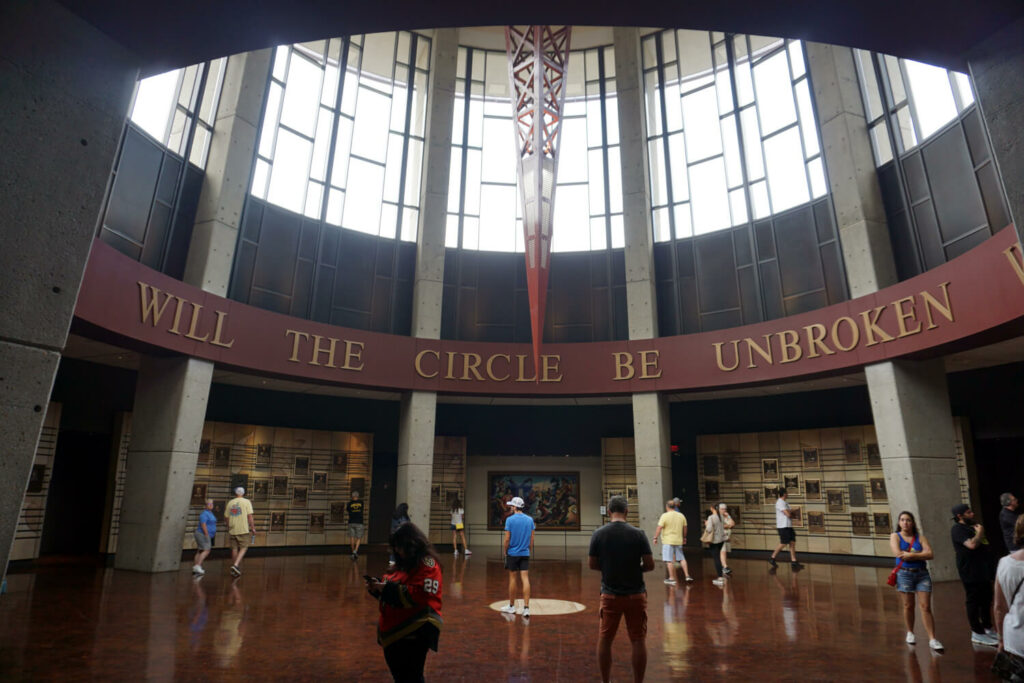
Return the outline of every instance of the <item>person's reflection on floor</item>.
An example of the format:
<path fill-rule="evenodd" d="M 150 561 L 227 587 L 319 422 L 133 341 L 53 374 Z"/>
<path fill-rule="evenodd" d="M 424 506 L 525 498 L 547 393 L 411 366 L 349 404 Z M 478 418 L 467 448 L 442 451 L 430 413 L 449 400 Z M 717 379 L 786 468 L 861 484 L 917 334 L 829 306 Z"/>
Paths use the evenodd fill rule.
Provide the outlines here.
<path fill-rule="evenodd" d="M 530 635 L 529 620 L 515 620 L 515 615 L 502 615 L 514 617 L 508 621 L 508 645 L 507 656 L 508 674 L 507 679 L 508 683 L 525 683 L 531 680 L 529 669 Z"/>
<path fill-rule="evenodd" d="M 670 587 L 666 592 L 663 614 L 664 623 L 662 640 L 664 657 L 674 678 L 681 677 L 690 672 L 689 656 L 690 640 L 687 630 L 686 611 L 692 590 L 689 584 L 679 587 Z"/>
<path fill-rule="evenodd" d="M 934 651 L 931 651 L 923 655 L 927 658 L 928 678 L 923 678 L 918 652 L 912 647 L 906 647 L 904 654 L 904 662 L 907 680 L 913 683 L 923 683 L 927 680 L 930 683 L 941 683 L 940 661 L 942 656 Z M 983 668 L 987 669 L 989 665 L 987 665 Z"/>
<path fill-rule="evenodd" d="M 776 583 L 782 590 L 782 608 L 783 624 L 787 638 L 792 642 L 796 642 L 798 635 L 798 595 L 797 572 L 790 572 L 790 583 L 788 587 L 779 577 L 776 568 L 772 568 L 769 573 Z"/>
<path fill-rule="evenodd" d="M 193 590 L 194 602 L 189 614 L 190 618 L 190 644 L 192 652 L 198 650 L 201 642 L 201 637 L 208 620 L 208 610 L 207 597 L 202 585 L 202 574 L 193 578 Z"/>
<path fill-rule="evenodd" d="M 453 557 L 452 580 L 450 591 L 448 595 L 448 600 L 452 599 L 461 600 L 463 596 L 463 582 L 467 564 L 465 554 L 461 558 L 458 556 Z"/>
<path fill-rule="evenodd" d="M 219 620 L 214 640 L 214 648 L 218 661 L 218 665 L 225 668 L 231 665 L 236 657 L 243 643 L 246 625 L 245 620 L 245 608 L 238 580 L 233 580 L 226 596 L 225 604 Z"/>

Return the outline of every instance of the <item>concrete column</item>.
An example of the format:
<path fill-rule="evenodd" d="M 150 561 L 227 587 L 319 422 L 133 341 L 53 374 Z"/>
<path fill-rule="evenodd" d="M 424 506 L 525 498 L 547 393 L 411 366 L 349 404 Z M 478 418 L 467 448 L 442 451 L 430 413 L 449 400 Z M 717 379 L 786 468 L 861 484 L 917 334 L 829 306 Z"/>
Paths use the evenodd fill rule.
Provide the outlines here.
<path fill-rule="evenodd" d="M 131 442 L 128 453 L 116 567 L 151 572 L 176 570 L 180 560 L 181 546 L 214 364 L 203 360 L 179 357 L 171 359 L 145 358 L 138 372 Z M 222 296 L 227 292 L 258 131 L 258 125 L 271 62 L 271 49 L 229 57 L 183 281 Z"/>
<path fill-rule="evenodd" d="M 445 233 L 457 62 L 458 34 L 457 29 L 437 29 L 433 36 L 425 138 L 424 173 L 421 194 L 413 294 L 412 337 L 440 340 L 445 252 Z M 405 502 L 410 505 L 410 519 L 426 532 L 429 528 L 430 503 L 437 393 L 413 391 L 402 396 L 401 407 L 396 494 L 398 503 Z"/>
<path fill-rule="evenodd" d="M 956 578 L 953 552 L 947 533 L 950 507 L 960 501 L 951 413 L 944 367 L 940 361 L 891 361 L 865 367 L 865 371 L 894 524 L 901 509 L 913 512 L 936 553 L 931 569 L 936 580 Z M 806 43 L 806 52 L 821 128 L 823 148 L 851 296 L 867 295 L 898 281 L 852 51 L 844 47 Z"/>
<path fill-rule="evenodd" d="M 658 336 L 658 331 L 651 217 L 647 136 L 639 31 L 635 28 L 616 27 L 613 31 L 616 67 L 616 79 L 620 135 L 620 152 L 625 232 L 625 260 L 629 339 L 650 339 Z M 672 477 L 669 449 L 669 413 L 666 399 L 654 392 L 633 394 L 634 436 L 640 527 L 652 533 L 670 495 Z"/>
<path fill-rule="evenodd" d="M 137 57 L 56 2 L 41 0 L 37 2 L 0 3 L 0 78 L 3 92 L 0 101 L 0 176 L 4 201 L 0 202 L 0 230 L 4 245 L 0 253 L 0 441 L 5 446 L 0 461 L 0 575 L 4 574 L 60 356 L 64 345 L 138 71 Z M 38 26 L 46 26 L 47 41 L 38 40 Z"/>
<path fill-rule="evenodd" d="M 1024 240 L 1024 156 L 1024 93 L 1019 86 L 1024 75 L 1024 20 L 1019 20 L 1007 26 L 978 45 L 968 55 L 968 65 L 975 89 L 978 105 L 988 130 L 993 152 L 1007 195 L 1011 219 L 1016 224 L 1018 239 Z"/>

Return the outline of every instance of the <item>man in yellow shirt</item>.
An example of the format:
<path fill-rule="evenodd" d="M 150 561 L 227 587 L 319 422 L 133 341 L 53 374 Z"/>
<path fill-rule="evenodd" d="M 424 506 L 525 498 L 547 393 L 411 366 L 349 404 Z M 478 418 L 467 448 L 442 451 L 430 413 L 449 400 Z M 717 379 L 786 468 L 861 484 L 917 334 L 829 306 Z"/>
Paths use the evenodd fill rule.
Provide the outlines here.
<path fill-rule="evenodd" d="M 676 578 L 675 563 L 679 562 L 683 570 L 686 582 L 692 582 L 683 551 L 683 546 L 685 542 L 687 524 L 685 516 L 676 510 L 674 501 L 670 500 L 666 502 L 666 512 L 660 517 L 653 540 L 656 545 L 660 537 L 662 541 L 662 559 L 667 565 L 669 576 L 664 582 L 669 585 L 676 585 Z"/>
<path fill-rule="evenodd" d="M 253 509 L 250 501 L 244 498 L 245 489 L 240 486 L 235 489 L 236 497 L 225 507 L 225 517 L 228 523 L 228 530 L 232 557 L 231 574 L 235 577 L 241 576 L 240 565 L 250 543 L 250 532 L 254 535 L 255 527 L 253 516 Z"/>

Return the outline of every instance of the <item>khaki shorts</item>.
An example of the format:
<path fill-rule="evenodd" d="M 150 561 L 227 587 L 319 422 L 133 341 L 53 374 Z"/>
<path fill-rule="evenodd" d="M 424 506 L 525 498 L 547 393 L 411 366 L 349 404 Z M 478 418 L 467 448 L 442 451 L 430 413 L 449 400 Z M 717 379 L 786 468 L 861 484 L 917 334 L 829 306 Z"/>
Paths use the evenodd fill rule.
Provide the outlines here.
<path fill-rule="evenodd" d="M 246 548 L 250 545 L 250 534 L 241 534 L 239 535 L 229 535 L 230 541 L 230 547 L 233 549 L 238 550 Z"/>
<path fill-rule="evenodd" d="M 630 595 L 621 595 L 601 594 L 600 599 L 600 608 L 599 612 L 600 626 L 600 636 L 608 640 L 614 639 L 620 620 L 624 616 L 630 641 L 639 641 L 645 639 L 647 632 L 647 597 L 645 593 Z"/>

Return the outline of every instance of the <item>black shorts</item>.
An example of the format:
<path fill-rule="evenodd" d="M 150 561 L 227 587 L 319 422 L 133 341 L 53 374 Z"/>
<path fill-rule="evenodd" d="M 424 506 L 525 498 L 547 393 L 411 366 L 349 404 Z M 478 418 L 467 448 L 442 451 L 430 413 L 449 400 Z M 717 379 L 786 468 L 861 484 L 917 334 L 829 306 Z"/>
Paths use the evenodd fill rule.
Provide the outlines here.
<path fill-rule="evenodd" d="M 505 569 L 512 571 L 527 571 L 529 568 L 529 556 L 506 556 L 505 561 Z"/>
<path fill-rule="evenodd" d="M 781 528 L 777 528 L 778 535 L 781 543 L 784 544 L 789 544 L 795 542 L 796 538 L 795 530 L 791 527 L 785 527 Z"/>

